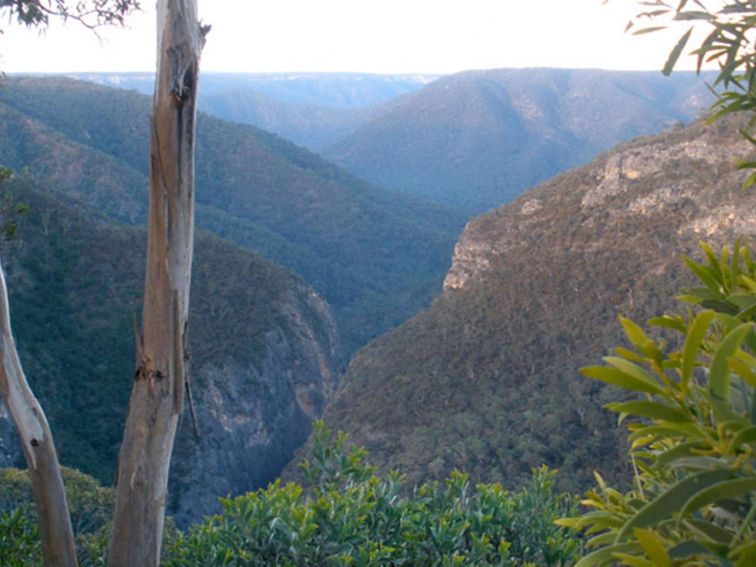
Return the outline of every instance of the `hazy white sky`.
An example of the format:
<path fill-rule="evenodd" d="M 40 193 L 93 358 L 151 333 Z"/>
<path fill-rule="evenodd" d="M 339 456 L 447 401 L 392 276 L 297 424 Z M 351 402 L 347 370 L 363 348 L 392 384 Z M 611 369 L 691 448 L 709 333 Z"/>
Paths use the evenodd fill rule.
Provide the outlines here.
<path fill-rule="evenodd" d="M 313 71 L 345 71 L 383 73 L 449 73 L 469 69 L 536 66 L 660 70 L 677 34 L 633 36 L 624 33 L 624 26 L 637 7 L 635 0 L 611 0 L 607 6 L 600 0 L 198 0 L 202 20 L 213 25 L 203 57 L 203 71 L 256 72 Z M 0 69 L 10 72 L 139 71 L 154 70 L 154 1 L 144 0 L 144 12 L 131 17 L 128 29 L 104 28 L 102 43 L 90 32 L 73 23 L 53 26 L 45 35 L 2 22 L 5 33 L 0 36 Z"/>

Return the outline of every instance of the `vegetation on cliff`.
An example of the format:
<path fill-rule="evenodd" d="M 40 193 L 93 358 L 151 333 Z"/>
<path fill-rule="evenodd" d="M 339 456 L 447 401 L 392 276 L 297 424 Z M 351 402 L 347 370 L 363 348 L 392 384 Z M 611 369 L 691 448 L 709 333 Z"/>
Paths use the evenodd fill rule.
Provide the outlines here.
<path fill-rule="evenodd" d="M 703 123 L 624 144 L 588 166 L 562 175 L 531 191 L 513 203 L 470 222 L 460 240 L 444 292 L 429 309 L 360 351 L 354 358 L 325 419 L 331 428 L 344 430 L 368 449 L 380 468 L 399 468 L 415 481 L 445 477 L 454 467 L 467 471 L 475 481 L 510 483 L 527 478 L 530 468 L 544 463 L 561 471 L 556 480 L 563 489 L 577 490 L 592 483 L 592 470 L 599 470 L 612 482 L 630 479 L 632 468 L 624 453 L 623 435 L 611 415 L 600 408 L 611 395 L 600 384 L 580 379 L 578 369 L 621 339 L 613 322 L 620 313 L 639 320 L 672 308 L 675 292 L 691 282 L 689 274 L 679 266 L 679 254 L 694 254 L 699 239 L 706 238 L 719 245 L 735 236 L 756 234 L 756 202 L 739 188 L 743 177 L 731 159 L 749 146 L 738 134 L 736 121 L 721 121 L 707 127 Z"/>
<path fill-rule="evenodd" d="M 134 370 L 134 320 L 139 316 L 144 270 L 145 233 L 142 228 L 119 225 L 20 174 L 2 184 L 3 193 L 28 205 L 29 212 L 14 219 L 18 226 L 15 240 L 5 243 L 2 257 L 7 270 L 15 337 L 31 384 L 47 411 L 62 463 L 82 470 L 108 485 L 114 481 L 114 466 Z M 197 235 L 194 274 L 194 299 L 190 312 L 193 391 L 202 438 L 192 442 L 190 415 L 185 415 L 177 445 L 172 494 L 177 502 L 188 489 L 196 489 L 189 477 L 218 464 L 206 462 L 215 451 L 230 450 L 243 426 L 270 428 L 271 433 L 259 442 L 270 450 L 256 453 L 256 466 L 244 463 L 245 476 L 235 472 L 233 459 L 224 459 L 225 474 L 232 478 L 218 493 L 251 489 L 271 481 L 307 436 L 311 419 L 320 415 L 325 394 L 333 388 L 341 355 L 333 321 L 324 302 L 298 278 L 285 269 L 203 231 Z M 240 397 L 268 401 L 267 409 L 246 408 L 249 425 L 234 423 L 224 429 L 216 423 L 237 411 Z M 199 455 L 189 455 L 199 441 L 212 447 Z M 195 494 L 192 499 L 195 507 L 204 499 Z M 210 510 L 195 508 L 195 517 Z M 212 384 L 223 377 L 220 388 Z"/>
<path fill-rule="evenodd" d="M 197 165 L 197 225 L 290 269 L 324 296 L 333 309 L 348 353 L 416 313 L 438 291 L 455 241 L 465 221 L 464 214 L 376 188 L 303 149 L 273 135 L 251 127 L 227 123 L 205 115 L 198 116 Z M 149 98 L 135 93 L 61 78 L 9 78 L 0 92 L 0 154 L 5 165 L 17 171 L 27 171 L 47 186 L 95 208 L 115 221 L 141 225 L 146 214 L 148 118 Z"/>

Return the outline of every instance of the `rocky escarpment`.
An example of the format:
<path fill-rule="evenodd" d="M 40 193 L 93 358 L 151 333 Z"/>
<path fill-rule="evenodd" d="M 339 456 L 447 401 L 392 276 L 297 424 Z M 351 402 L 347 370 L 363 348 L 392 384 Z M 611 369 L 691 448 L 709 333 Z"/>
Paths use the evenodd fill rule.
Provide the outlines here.
<path fill-rule="evenodd" d="M 689 130 L 673 132 L 624 144 L 591 164 L 566 177 L 547 183 L 542 191 L 531 191 L 511 206 L 475 219 L 468 224 L 455 247 L 452 265 L 444 281 L 444 289 L 462 289 L 467 282 L 483 276 L 491 266 L 522 246 L 521 236 L 533 227 L 542 226 L 569 212 L 579 213 L 572 219 L 590 229 L 605 212 L 609 214 L 611 223 L 619 223 L 620 217 L 641 221 L 698 201 L 701 206 L 690 212 L 676 229 L 681 235 L 723 238 L 737 234 L 756 234 L 756 199 L 736 205 L 727 201 L 718 202 L 717 196 L 725 187 L 736 187 L 743 180 L 743 173 L 736 170 L 734 163 L 737 156 L 747 156 L 752 149 L 749 143 L 732 132 L 732 120 L 705 128 L 700 124 Z M 561 211 L 553 207 L 554 198 L 544 198 L 550 191 L 544 188 L 573 177 L 578 173 L 582 181 L 570 186 L 570 201 L 579 196 L 579 207 Z"/>
<path fill-rule="evenodd" d="M 559 486 L 576 491 L 593 482 L 593 470 L 618 480 L 631 478 L 632 467 L 622 459 L 625 433 L 602 405 L 616 398 L 618 392 L 580 376 L 579 368 L 594 363 L 624 340 L 617 318 L 620 313 L 640 322 L 677 307 L 676 295 L 693 280 L 680 259 L 683 254 L 699 256 L 698 241 L 705 240 L 716 246 L 756 236 L 756 197 L 740 187 L 746 173 L 737 170 L 733 156 L 750 157 L 751 147 L 739 136 L 736 125 L 729 120 L 706 127 L 702 124 L 627 143 L 589 164 L 548 181 L 512 203 L 471 221 L 458 242 L 443 293 L 426 312 L 367 346 L 354 357 L 334 399 L 325 413 L 329 428 L 346 431 L 358 443 L 365 445 L 376 465 L 399 468 L 413 480 L 444 477 L 455 467 L 469 472 L 474 480 L 500 481 L 510 486 L 527 477 L 531 468 L 544 464 L 560 469 Z"/>
<path fill-rule="evenodd" d="M 170 510 L 183 525 L 217 509 L 217 498 L 257 488 L 274 479 L 309 433 L 310 422 L 319 416 L 336 385 L 336 374 L 342 359 L 339 338 L 328 306 L 316 292 L 283 268 L 202 231 L 196 236 L 190 308 L 190 371 L 198 437 L 193 436 L 191 413 L 185 411 L 174 451 L 170 482 Z M 138 319 L 144 275 L 145 231 L 108 223 L 91 210 L 73 205 L 67 198 L 52 191 L 41 191 L 30 181 L 21 179 L 10 182 L 9 194 L 29 205 L 32 213 L 19 219 L 18 239 L 4 245 L 3 262 L 7 272 L 13 329 L 26 374 L 48 417 L 62 463 L 95 475 L 105 484 L 111 484 L 134 372 L 134 318 Z M 22 464 L 5 408 L 0 405 L 0 466 Z"/>
<path fill-rule="evenodd" d="M 274 306 L 277 316 L 274 325 L 258 328 L 261 346 L 245 360 L 234 353 L 209 356 L 192 366 L 197 433 L 195 437 L 190 417 L 186 415 L 180 428 L 171 473 L 171 511 L 181 525 L 219 509 L 218 497 L 238 494 L 261 487 L 274 480 L 292 457 L 294 451 L 306 441 L 312 420 L 322 417 L 325 404 L 336 388 L 336 371 L 340 355 L 336 330 L 327 305 L 314 291 L 299 282 L 289 287 Z M 226 306 L 230 309 L 244 309 L 242 304 Z"/>

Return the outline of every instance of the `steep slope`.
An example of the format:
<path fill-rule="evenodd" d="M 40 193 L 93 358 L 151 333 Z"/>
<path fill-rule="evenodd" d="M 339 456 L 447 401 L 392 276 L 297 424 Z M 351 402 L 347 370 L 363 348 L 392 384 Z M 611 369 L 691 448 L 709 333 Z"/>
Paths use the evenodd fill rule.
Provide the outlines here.
<path fill-rule="evenodd" d="M 420 91 L 405 96 L 392 103 L 393 107 L 324 152 L 326 157 L 365 179 L 410 194 L 475 211 L 484 211 L 510 200 L 529 187 L 571 167 L 586 162 L 600 152 L 634 136 L 652 133 L 675 121 L 688 121 L 707 105 L 709 94 L 703 82 L 691 74 L 680 74 L 668 79 L 658 73 L 642 73 L 555 69 L 504 69 L 461 73 L 437 80 Z"/>
<path fill-rule="evenodd" d="M 689 279 L 681 263 L 681 253 L 694 254 L 701 238 L 715 244 L 734 241 L 736 235 L 756 236 L 756 197 L 739 189 L 743 174 L 736 171 L 732 156 L 752 151 L 730 124 L 719 122 L 707 128 L 701 125 L 625 144 L 586 166 L 552 179 L 513 202 L 470 222 L 456 247 L 453 264 L 445 280 L 445 291 L 430 308 L 356 354 L 325 417 L 330 428 L 344 430 L 370 450 L 373 460 L 384 467 L 398 467 L 413 479 L 441 478 L 456 466 L 472 473 L 474 479 L 513 484 L 542 462 L 560 469 L 560 486 L 575 490 L 590 481 L 593 469 L 612 478 L 627 476 L 627 464 L 621 460 L 623 434 L 600 405 L 617 395 L 578 375 L 578 368 L 596 361 L 622 339 L 616 316 L 623 313 L 641 321 L 675 305 L 674 295 Z"/>
<path fill-rule="evenodd" d="M 415 313 L 440 286 L 456 236 L 464 223 L 463 214 L 377 189 L 308 152 L 274 136 L 248 126 L 234 125 L 203 115 L 199 119 L 197 149 L 197 212 L 199 225 L 292 269 L 325 296 L 337 318 L 347 351 L 351 351 Z M 10 80 L 0 92 L 0 162 L 17 170 L 29 169 L 35 176 L 117 220 L 140 224 L 145 219 L 149 99 L 134 93 L 71 80 L 26 78 Z"/>
<path fill-rule="evenodd" d="M 334 323 L 326 304 L 313 290 L 284 269 L 206 233 L 198 233 L 192 287 L 190 349 L 192 356 L 190 371 L 200 438 L 193 438 L 188 412 L 183 418 L 172 470 L 171 509 L 183 521 L 217 509 L 216 497 L 260 487 L 273 479 L 308 435 L 310 421 L 322 414 L 324 403 L 334 388 L 341 355 Z M 20 219 L 18 239 L 4 245 L 3 260 L 8 275 L 13 329 L 26 373 L 49 418 L 62 462 L 97 476 L 102 482 L 111 483 L 135 366 L 133 325 L 140 309 L 144 272 L 145 235 L 143 229 L 109 224 L 100 215 L 53 191 L 41 191 L 23 178 L 1 188 L 30 206 L 32 213 Z M 20 456 L 13 448 L 5 408 L 0 410 L 0 452 L 7 465 Z"/>

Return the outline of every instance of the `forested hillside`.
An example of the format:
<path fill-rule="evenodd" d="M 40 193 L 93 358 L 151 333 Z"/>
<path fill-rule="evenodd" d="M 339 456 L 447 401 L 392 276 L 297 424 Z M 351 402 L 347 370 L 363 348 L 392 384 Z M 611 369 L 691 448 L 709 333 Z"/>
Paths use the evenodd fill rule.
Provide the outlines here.
<path fill-rule="evenodd" d="M 316 156 L 280 138 L 248 126 L 233 125 L 202 114 L 198 124 L 197 161 L 197 213 L 199 225 L 290 268 L 323 294 L 334 310 L 347 353 L 401 322 L 425 305 L 438 290 L 464 217 L 457 211 L 432 205 L 373 187 Z M 134 93 L 66 79 L 9 79 L 0 91 L 0 162 L 14 169 L 29 171 L 34 177 L 117 220 L 137 224 L 145 219 L 149 99 Z"/>
<path fill-rule="evenodd" d="M 691 280 L 681 261 L 681 254 L 696 254 L 698 241 L 704 239 L 715 245 L 734 242 L 736 236 L 756 236 L 756 200 L 741 188 L 742 174 L 736 170 L 733 156 L 750 150 L 732 121 L 692 127 L 626 143 L 588 165 L 555 178 L 509 204 L 469 222 L 455 250 L 453 265 L 445 280 L 445 291 L 428 310 L 361 350 L 354 358 L 336 396 L 326 412 L 329 427 L 345 430 L 366 447 L 382 467 L 397 467 L 414 479 L 441 478 L 455 467 L 470 472 L 475 480 L 511 482 L 525 478 L 530 468 L 544 463 L 560 469 L 559 486 L 575 490 L 591 482 L 594 469 L 614 480 L 628 477 L 628 463 L 622 458 L 624 433 L 601 407 L 608 400 L 605 388 L 578 375 L 578 368 L 591 363 L 623 338 L 616 316 L 621 313 L 641 321 L 674 306 L 674 294 Z"/>
<path fill-rule="evenodd" d="M 383 105 L 352 108 L 353 107 L 337 108 L 323 106 L 281 103 L 250 89 L 239 89 L 232 92 L 206 96 L 201 99 L 201 108 L 207 113 L 229 121 L 256 126 L 314 151 L 320 151 L 340 141 L 383 111 Z"/>
<path fill-rule="evenodd" d="M 198 518 L 217 507 L 217 496 L 253 489 L 272 480 L 308 435 L 310 421 L 321 415 L 325 401 L 335 387 L 341 354 L 333 318 L 323 300 L 288 271 L 203 231 L 197 235 L 192 290 L 190 347 L 192 380 L 199 438 L 194 439 L 189 412 L 183 418 L 172 471 L 171 508 L 181 519 Z M 112 223 L 90 208 L 72 203 L 69 197 L 23 177 L 2 184 L 4 199 L 29 205 L 30 213 L 18 216 L 17 238 L 3 245 L 2 255 L 9 288 L 13 330 L 26 373 L 50 420 L 62 463 L 95 475 L 100 481 L 111 485 L 135 368 L 134 325 L 139 318 L 144 280 L 145 230 Z M 0 434 L 0 465 L 19 464 L 20 450 L 10 436 Z M 8 416 L 0 412 L 0 431 L 9 431 Z"/>
<path fill-rule="evenodd" d="M 323 153 L 326 157 L 363 178 L 405 193 L 478 212 L 496 207 L 514 198 L 526 189 L 554 175 L 593 159 L 598 153 L 632 137 L 655 133 L 677 121 L 690 121 L 713 100 L 703 81 L 693 73 L 681 73 L 667 79 L 657 72 L 622 72 L 539 68 L 535 69 L 503 69 L 465 72 L 441 78 L 421 90 L 395 100 L 387 110 Z"/>

